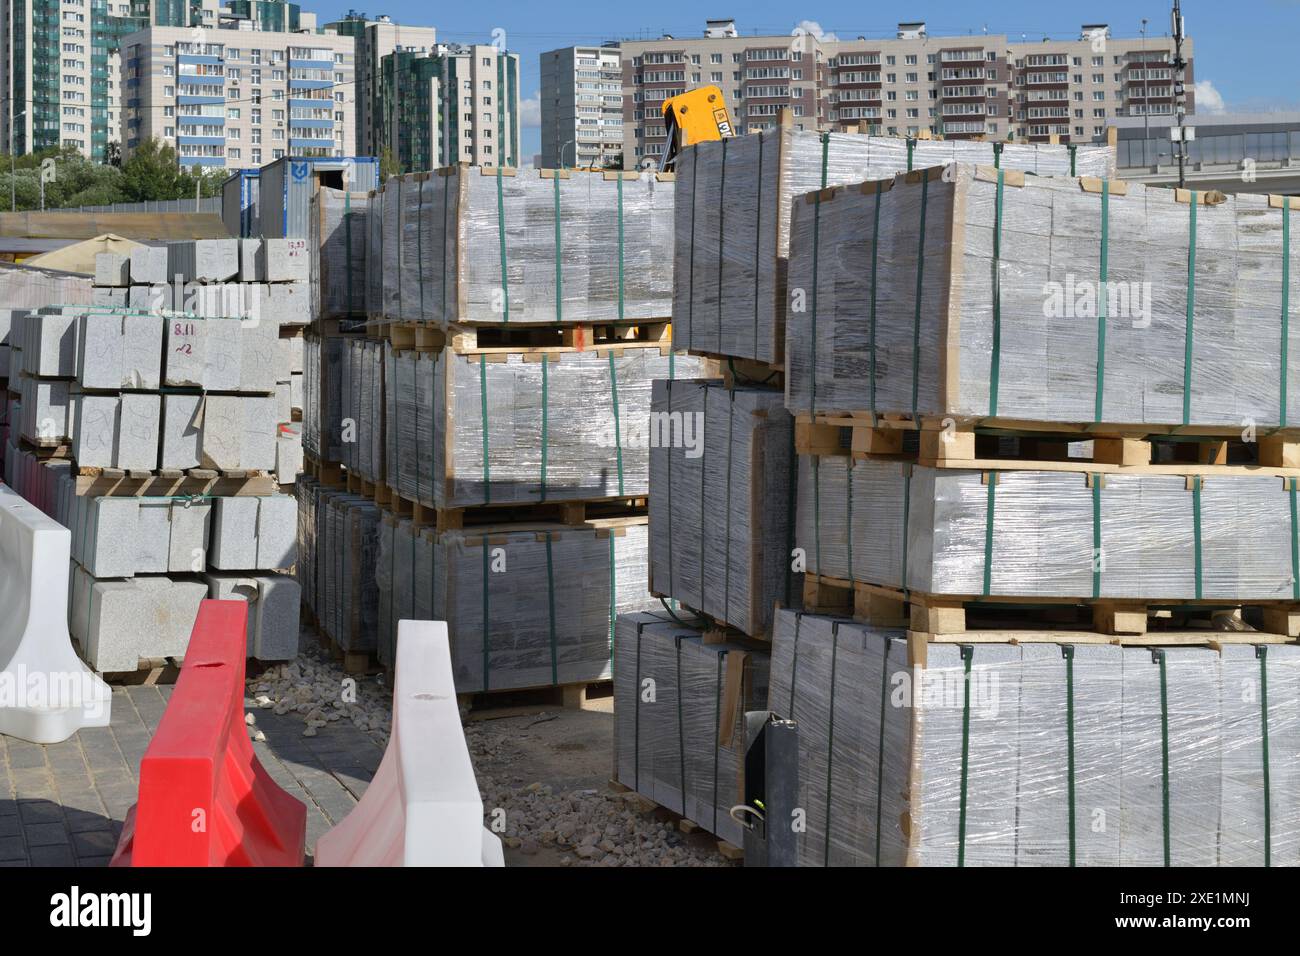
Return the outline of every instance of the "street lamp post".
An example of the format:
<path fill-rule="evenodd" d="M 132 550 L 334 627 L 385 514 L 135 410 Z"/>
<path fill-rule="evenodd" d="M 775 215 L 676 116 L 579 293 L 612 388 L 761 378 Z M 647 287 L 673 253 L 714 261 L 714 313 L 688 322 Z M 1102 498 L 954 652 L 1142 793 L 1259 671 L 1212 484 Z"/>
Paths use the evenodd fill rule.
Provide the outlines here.
<path fill-rule="evenodd" d="M 564 169 L 564 155 L 567 149 L 571 145 L 575 145 L 575 168 L 577 155 L 576 152 L 576 144 L 574 139 L 571 139 L 563 144 L 559 153 L 559 163 L 560 169 Z"/>
<path fill-rule="evenodd" d="M 16 212 L 16 174 L 14 132 L 17 121 L 25 117 L 26 111 L 22 110 L 11 118 L 10 135 L 11 179 L 11 211 Z"/>
<path fill-rule="evenodd" d="M 1144 17 L 1141 21 L 1143 80 L 1143 105 L 1144 127 L 1144 159 L 1145 157 L 1146 141 L 1149 136 L 1149 66 L 1146 60 L 1145 49 L 1145 42 L 1148 19 Z"/>

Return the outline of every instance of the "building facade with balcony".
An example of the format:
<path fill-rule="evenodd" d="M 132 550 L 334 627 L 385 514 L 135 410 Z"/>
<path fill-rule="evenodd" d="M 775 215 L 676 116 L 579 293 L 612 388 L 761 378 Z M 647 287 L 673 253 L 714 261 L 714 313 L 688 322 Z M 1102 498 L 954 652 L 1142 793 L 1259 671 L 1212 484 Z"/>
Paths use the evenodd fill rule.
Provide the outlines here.
<path fill-rule="evenodd" d="M 623 163 L 624 128 L 622 51 L 615 45 L 568 47 L 543 53 L 540 58 L 541 157 L 544 168 L 574 167 L 587 168 L 621 167 Z"/>
<path fill-rule="evenodd" d="M 177 150 L 180 165 L 236 169 L 268 163 L 285 156 L 341 157 L 355 155 L 353 38 L 305 32 L 290 33 L 248 29 L 150 27 L 122 39 L 122 113 L 124 158 L 154 136 Z"/>

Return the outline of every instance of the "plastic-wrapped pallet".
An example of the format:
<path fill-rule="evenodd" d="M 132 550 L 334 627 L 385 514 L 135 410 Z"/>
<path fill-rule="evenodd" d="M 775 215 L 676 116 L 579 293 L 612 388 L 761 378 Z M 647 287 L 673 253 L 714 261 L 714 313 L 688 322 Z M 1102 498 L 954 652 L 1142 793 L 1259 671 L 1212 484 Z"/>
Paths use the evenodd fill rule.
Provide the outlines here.
<path fill-rule="evenodd" d="M 956 161 L 992 164 L 1000 147 L 1000 166 L 1041 175 L 1114 176 L 1113 148 L 999 144 L 968 141 L 916 141 L 851 134 L 820 134 L 783 126 L 747 136 L 695 145 L 678 159 L 679 197 L 675 212 L 674 341 L 681 349 L 781 363 L 786 319 L 786 266 L 790 248 L 790 213 L 792 198 L 822 188 L 893 176 L 908 170 L 940 166 Z"/>
<path fill-rule="evenodd" d="M 403 497 L 435 508 L 635 496 L 647 494 L 651 381 L 669 376 L 698 377 L 705 371 L 707 361 L 691 356 L 670 357 L 654 347 L 531 355 L 459 355 L 448 349 L 436 353 L 395 352 L 389 347 L 385 360 L 385 433 L 387 482 Z"/>
<path fill-rule="evenodd" d="M 796 545 L 806 552 L 811 573 L 938 595 L 1157 599 L 1295 600 L 1297 584 L 1290 563 L 1300 530 L 1292 520 L 1291 493 L 1279 477 L 1249 475 L 1191 478 L 1165 474 L 1109 474 L 1094 477 L 1080 472 L 1008 470 L 989 473 L 963 469 L 936 469 L 887 460 L 850 460 L 844 456 L 800 456 Z"/>
<path fill-rule="evenodd" d="M 384 263 L 384 223 L 385 207 L 382 190 L 376 190 L 368 193 L 369 204 L 365 230 L 366 256 L 367 263 Z M 365 275 L 364 308 L 368 317 L 382 315 L 384 310 L 384 293 L 385 277 L 383 268 L 368 268 Z"/>
<path fill-rule="evenodd" d="M 311 247 L 319 253 L 312 258 L 314 295 L 317 319 L 343 318 L 366 315 L 368 221 L 370 205 L 369 194 L 349 192 L 321 186 L 313 198 L 312 233 Z"/>
<path fill-rule="evenodd" d="M 1285 321 L 1284 274 L 1300 271 L 1300 246 L 1289 243 L 1277 200 L 1263 195 L 1223 196 L 1084 179 L 1026 177 L 1013 171 L 966 165 L 842 189 L 795 205 L 788 287 L 805 292 L 806 309 L 790 311 L 788 405 L 794 412 L 876 411 L 902 414 L 1064 422 L 1276 426 L 1300 400 L 1300 375 L 1286 373 L 1300 354 L 1300 330 Z"/>
<path fill-rule="evenodd" d="M 341 462 L 349 470 L 372 482 L 383 483 L 385 479 L 384 407 L 384 343 L 355 337 L 346 342 L 340 370 L 340 412 L 342 421 L 348 423 L 352 441 L 341 444 Z"/>
<path fill-rule="evenodd" d="M 381 513 L 374 502 L 341 489 L 326 489 L 313 482 L 299 493 L 299 525 L 300 551 L 307 559 L 299 562 L 298 576 L 303 588 L 304 601 L 313 611 L 321 629 L 345 652 L 375 651 L 378 623 L 378 593 L 376 583 L 378 556 L 377 531 Z"/>
<path fill-rule="evenodd" d="M 384 286 L 383 311 L 391 319 L 438 323 L 548 324 L 562 322 L 666 321 L 672 313 L 673 176 L 616 171 L 596 172 L 458 167 L 390 179 L 384 186 L 382 235 Z"/>
<path fill-rule="evenodd" d="M 304 338 L 303 404 L 303 449 L 319 461 L 340 461 L 343 454 L 341 438 L 341 394 L 342 368 L 346 343 L 339 337 L 322 337 L 308 333 Z"/>
<path fill-rule="evenodd" d="M 298 560 L 295 566 L 295 573 L 300 585 L 304 605 L 314 613 L 318 613 L 319 603 L 316 588 L 316 561 L 318 552 L 317 531 L 318 526 L 317 515 L 322 487 L 315 478 L 303 476 L 294 485 L 294 495 L 297 501 L 297 548 Z"/>
<path fill-rule="evenodd" d="M 780 392 L 755 388 L 728 389 L 719 381 L 661 380 L 654 382 L 650 441 L 651 592 L 674 598 L 755 638 L 768 635 L 774 603 L 798 604 L 803 578 L 792 571 L 794 479 L 793 425 Z"/>
<path fill-rule="evenodd" d="M 67 273 L 27 266 L 4 263 L 0 265 L 0 301 L 8 309 L 36 309 L 54 303 L 91 305 L 93 299 L 93 276 Z"/>
<path fill-rule="evenodd" d="M 743 801 L 744 712 L 762 708 L 768 696 L 768 654 L 766 646 L 755 643 L 705 643 L 702 633 L 659 612 L 619 614 L 614 641 L 615 769 L 619 782 L 736 846 L 743 842 L 742 827 L 729 815 L 730 808 Z"/>
<path fill-rule="evenodd" d="M 436 533 L 432 528 L 413 528 L 410 521 L 385 514 L 379 529 L 380 551 L 376 574 L 379 586 L 379 660 L 392 664 L 397 621 L 404 619 L 447 620 L 452 636 L 452 665 L 458 693 L 609 680 L 615 616 L 658 605 L 647 591 L 647 530 L 644 519 L 607 519 L 575 526 L 530 524 L 527 531 L 512 531 L 508 525 Z"/>
<path fill-rule="evenodd" d="M 1122 648 L 1110 645 L 1018 644 L 925 644 L 923 660 L 913 662 L 903 632 L 784 610 L 778 612 L 771 661 L 770 709 L 799 723 L 801 805 L 808 815 L 799 850 L 802 865 L 1224 865 L 1300 863 L 1300 803 L 1284 784 L 1300 749 L 1295 714 L 1300 647 L 1224 647 L 1224 657 L 1211 648 Z M 1267 681 L 1268 699 L 1255 692 Z"/>

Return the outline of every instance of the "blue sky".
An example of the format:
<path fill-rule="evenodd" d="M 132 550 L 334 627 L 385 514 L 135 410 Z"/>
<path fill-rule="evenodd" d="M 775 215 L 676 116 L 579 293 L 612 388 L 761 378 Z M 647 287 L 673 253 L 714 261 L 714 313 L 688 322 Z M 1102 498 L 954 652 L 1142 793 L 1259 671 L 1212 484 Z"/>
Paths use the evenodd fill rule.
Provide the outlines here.
<path fill-rule="evenodd" d="M 434 25 L 440 39 L 457 42 L 489 42 L 494 28 L 505 29 L 508 48 L 521 55 L 521 100 L 533 99 L 538 91 L 538 57 L 541 52 L 573 44 L 658 36 L 666 32 L 678 37 L 699 36 L 707 17 L 734 16 L 741 33 L 788 34 L 795 25 L 806 19 L 841 37 L 891 37 L 899 20 L 926 20 L 931 35 L 988 32 L 1029 39 L 1075 36 L 1082 22 L 1108 22 L 1115 36 L 1138 36 L 1142 16 L 1149 18 L 1148 36 L 1163 36 L 1169 29 L 1170 2 L 1145 0 L 1084 0 L 1071 6 L 1049 0 L 1002 0 L 980 3 L 967 0 L 927 0 L 888 5 L 830 0 L 797 3 L 760 0 L 701 3 L 672 0 L 633 4 L 548 4 L 513 1 L 457 5 L 444 15 L 430 4 L 406 0 L 369 0 L 359 9 L 373 17 L 386 13 L 399 23 Z M 1300 34 L 1300 0 L 1184 0 L 1183 11 L 1188 34 L 1193 38 L 1199 102 L 1202 107 L 1215 105 L 1219 97 L 1227 110 L 1300 109 L 1300 84 L 1295 74 L 1296 44 Z M 524 153 L 528 156 L 540 147 L 535 111 L 525 104 Z M 348 12 L 348 4 L 300 0 L 324 22 Z"/>

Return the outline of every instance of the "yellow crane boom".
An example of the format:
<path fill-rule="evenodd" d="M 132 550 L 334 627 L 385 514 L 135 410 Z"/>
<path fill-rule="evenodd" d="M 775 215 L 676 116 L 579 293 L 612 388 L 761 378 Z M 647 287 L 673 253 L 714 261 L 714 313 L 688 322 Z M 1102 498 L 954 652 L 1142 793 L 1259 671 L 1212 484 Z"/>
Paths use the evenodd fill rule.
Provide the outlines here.
<path fill-rule="evenodd" d="M 660 168 L 667 172 L 674 168 L 677 156 L 683 147 L 705 141 L 714 141 L 734 136 L 734 129 L 722 92 L 717 86 L 710 85 L 691 90 L 665 100 L 662 109 L 667 135 L 667 140 Z"/>

